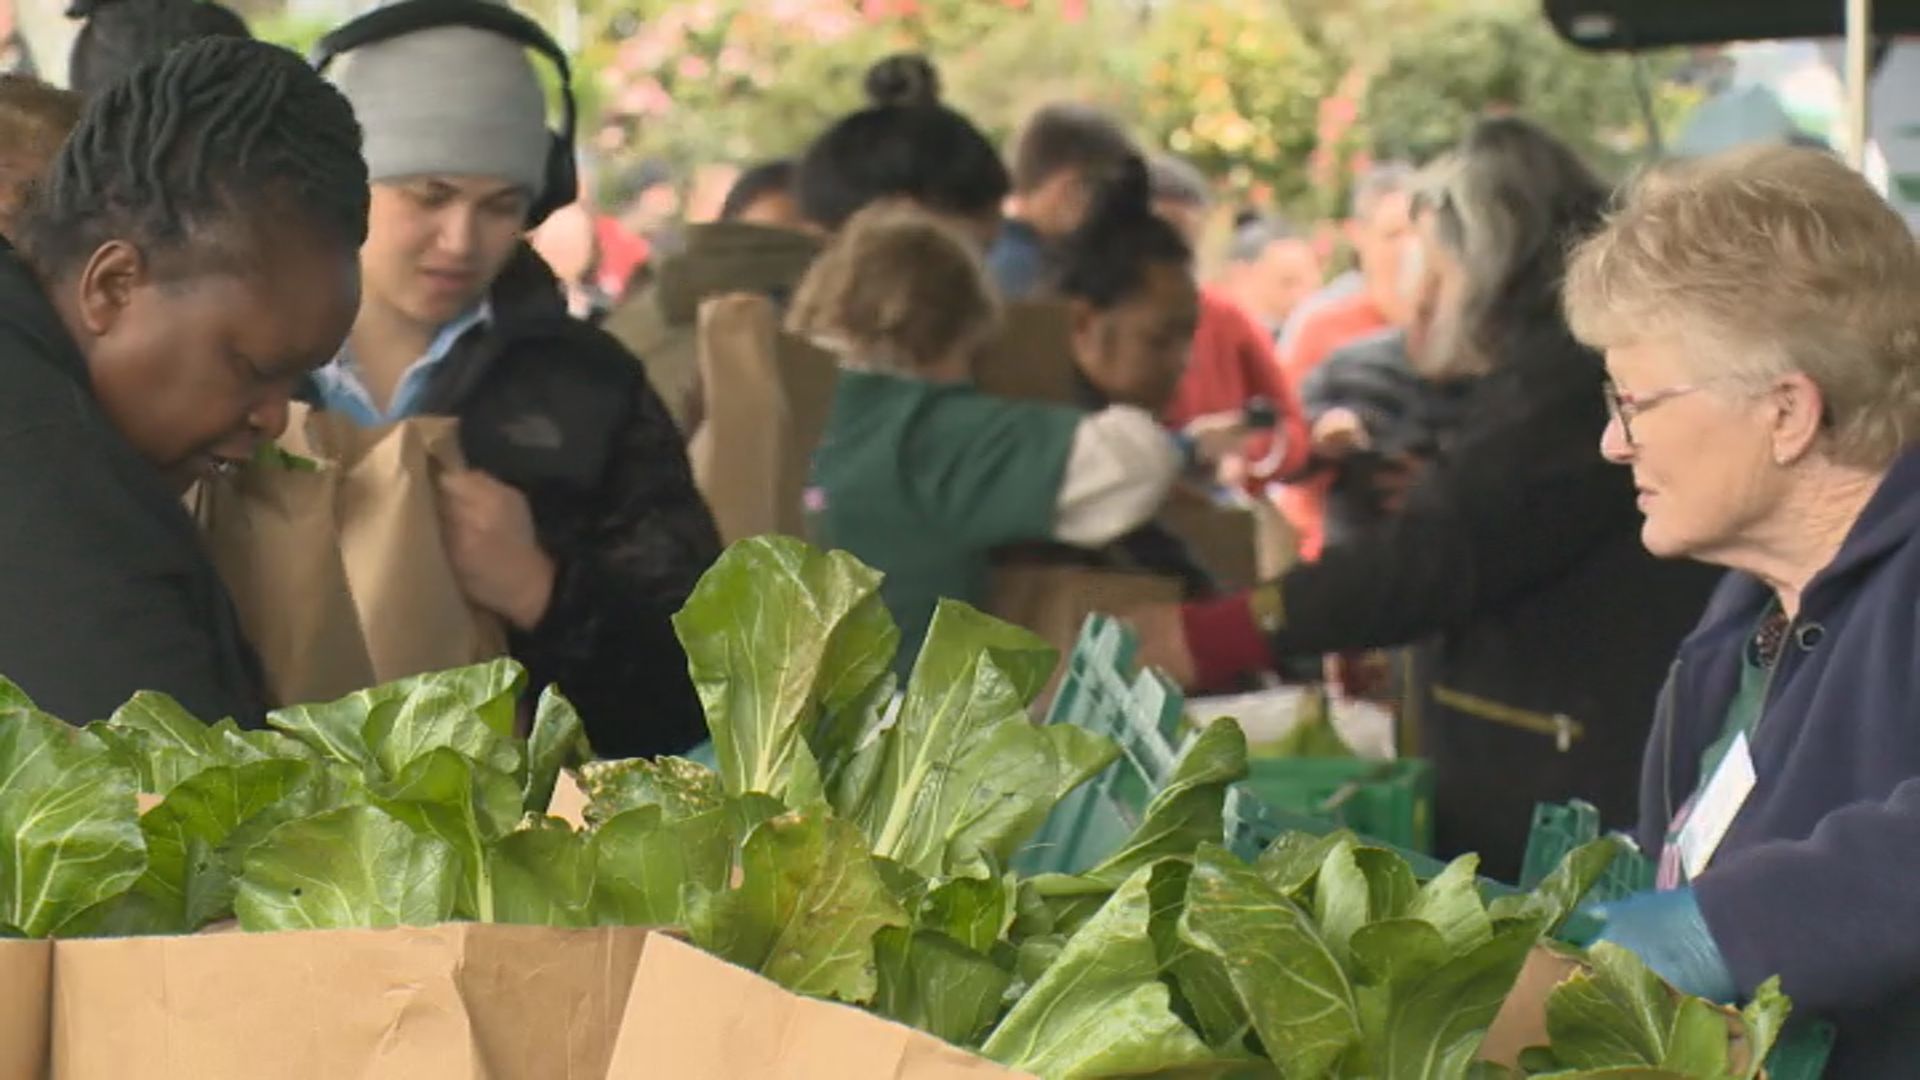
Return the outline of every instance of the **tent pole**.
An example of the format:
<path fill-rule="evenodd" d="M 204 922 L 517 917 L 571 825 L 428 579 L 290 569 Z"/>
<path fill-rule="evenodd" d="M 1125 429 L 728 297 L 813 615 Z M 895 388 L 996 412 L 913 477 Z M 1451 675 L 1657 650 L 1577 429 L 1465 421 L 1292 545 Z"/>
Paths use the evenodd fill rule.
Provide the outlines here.
<path fill-rule="evenodd" d="M 1872 37 L 1872 0 L 1847 0 L 1847 18 L 1846 64 L 1848 97 L 1847 128 L 1847 153 L 1849 162 L 1857 171 L 1865 167 L 1870 126 L 1870 108 L 1871 74 L 1869 56 Z"/>

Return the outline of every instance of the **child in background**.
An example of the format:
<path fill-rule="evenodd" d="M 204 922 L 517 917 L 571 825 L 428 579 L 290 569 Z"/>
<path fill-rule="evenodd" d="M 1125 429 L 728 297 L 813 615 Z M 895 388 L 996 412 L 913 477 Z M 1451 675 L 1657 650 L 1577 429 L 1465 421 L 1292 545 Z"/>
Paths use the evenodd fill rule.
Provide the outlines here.
<path fill-rule="evenodd" d="M 911 206 L 886 202 L 858 213 L 809 270 L 789 312 L 788 329 L 837 355 L 842 369 L 829 429 L 815 456 L 813 506 L 817 538 L 886 573 L 882 596 L 903 634 L 898 671 L 905 677 L 942 597 L 982 604 L 987 592 L 990 551 L 1009 544 L 1050 540 L 1082 547 L 1104 546 L 1147 521 L 1162 503 L 1181 465 L 1174 445 L 1148 411 L 1123 404 L 1092 412 L 1064 406 L 1001 400 L 982 394 L 971 382 L 974 353 L 997 326 L 998 303 L 977 252 L 955 227 Z"/>
<path fill-rule="evenodd" d="M 24 203 L 30 186 L 37 181 L 80 117 L 81 97 L 19 74 L 0 74 L 0 236 L 12 237 L 15 219 Z"/>

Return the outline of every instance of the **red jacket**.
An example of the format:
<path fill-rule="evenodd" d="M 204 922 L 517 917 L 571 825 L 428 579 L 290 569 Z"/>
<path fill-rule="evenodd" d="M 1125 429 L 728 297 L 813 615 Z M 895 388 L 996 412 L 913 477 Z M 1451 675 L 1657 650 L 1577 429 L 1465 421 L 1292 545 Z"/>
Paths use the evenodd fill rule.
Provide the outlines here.
<path fill-rule="evenodd" d="M 1241 450 L 1250 467 L 1248 489 L 1258 496 L 1272 483 L 1297 477 L 1306 468 L 1310 451 L 1308 430 L 1296 393 L 1282 371 L 1268 336 L 1234 303 L 1204 288 L 1201 294 L 1200 313 L 1188 369 L 1163 420 L 1177 430 L 1203 415 L 1242 410 L 1255 398 L 1266 398 L 1275 410 L 1276 426 L 1270 431 L 1255 431 Z"/>

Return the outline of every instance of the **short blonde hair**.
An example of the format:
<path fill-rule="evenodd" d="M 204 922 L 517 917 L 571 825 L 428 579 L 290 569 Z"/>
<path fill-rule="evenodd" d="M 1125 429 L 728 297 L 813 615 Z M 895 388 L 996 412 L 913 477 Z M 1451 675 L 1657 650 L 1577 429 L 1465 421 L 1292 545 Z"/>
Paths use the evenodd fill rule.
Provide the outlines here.
<path fill-rule="evenodd" d="M 1569 323 L 1579 340 L 1599 350 L 1671 335 L 1683 341 L 1698 378 L 1729 377 L 1758 387 L 1788 373 L 1802 372 L 1822 390 L 1830 422 L 1830 453 L 1837 462 L 1881 468 L 1920 433 L 1920 252 L 1904 220 L 1863 178 L 1826 153 L 1803 148 L 1769 147 L 1735 151 L 1649 173 L 1600 232 L 1577 247 L 1564 291 Z"/>
<path fill-rule="evenodd" d="M 911 373 L 981 343 L 998 325 L 999 305 L 981 260 L 961 232 L 937 218 L 904 202 L 889 202 L 867 208 L 854 216 L 813 264 L 797 290 L 785 323 L 788 330 L 860 365 Z"/>

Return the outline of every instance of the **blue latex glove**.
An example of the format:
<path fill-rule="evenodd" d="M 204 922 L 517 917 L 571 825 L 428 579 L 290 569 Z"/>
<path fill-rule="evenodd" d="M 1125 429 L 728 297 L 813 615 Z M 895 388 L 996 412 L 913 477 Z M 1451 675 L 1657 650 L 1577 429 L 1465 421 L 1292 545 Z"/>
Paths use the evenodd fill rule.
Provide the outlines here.
<path fill-rule="evenodd" d="M 1738 990 L 1719 948 L 1713 938 L 1691 888 L 1685 887 L 1669 891 L 1640 893 L 1582 910 L 1605 923 L 1598 938 L 1631 950 L 1655 972 L 1680 991 L 1720 1003 L 1733 1003 Z"/>

